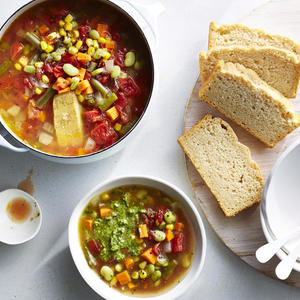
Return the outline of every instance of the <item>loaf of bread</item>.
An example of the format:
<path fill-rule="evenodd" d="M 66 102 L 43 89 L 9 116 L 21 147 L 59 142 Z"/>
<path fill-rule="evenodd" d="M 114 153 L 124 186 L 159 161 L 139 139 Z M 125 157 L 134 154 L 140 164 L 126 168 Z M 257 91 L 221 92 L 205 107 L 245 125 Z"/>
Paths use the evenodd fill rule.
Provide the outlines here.
<path fill-rule="evenodd" d="M 214 118 L 210 115 L 206 115 L 202 120 L 178 139 L 180 145 L 195 167 L 212 193 L 217 199 L 219 205 L 227 217 L 231 217 L 256 203 L 260 202 L 264 183 L 261 173 L 257 164 L 251 158 L 250 151 L 248 147 L 238 142 L 238 138 L 228 123 L 219 118 Z"/>
<path fill-rule="evenodd" d="M 200 54 L 200 66 L 202 82 L 206 81 L 219 60 L 223 60 L 227 62 L 239 63 L 253 70 L 265 81 L 271 86 L 279 91 L 286 97 L 291 98 L 295 98 L 297 94 L 297 89 L 299 81 L 300 71 L 300 62 L 298 56 L 289 51 L 272 47 L 250 47 L 233 46 L 226 48 L 212 48 L 208 53 L 202 52 Z"/>
<path fill-rule="evenodd" d="M 215 22 L 211 22 L 209 30 L 209 37 L 208 48 L 209 50 L 215 47 L 243 46 L 246 47 L 261 46 L 263 47 L 267 46 L 271 46 L 282 49 L 285 49 L 290 51 L 297 55 L 300 55 L 300 45 L 296 43 L 292 40 L 286 37 L 281 36 L 273 34 L 269 34 L 259 29 L 250 28 L 244 25 L 240 24 L 235 24 L 231 25 L 223 24 L 223 25 Z"/>
<path fill-rule="evenodd" d="M 199 93 L 200 99 L 212 106 L 244 128 L 268 146 L 273 147 L 289 133 L 295 129 L 300 125 L 300 116 L 296 114 L 292 103 L 280 93 L 265 82 L 253 71 L 240 64 L 228 62 L 219 61 L 214 70 L 206 82 L 201 87 Z"/>

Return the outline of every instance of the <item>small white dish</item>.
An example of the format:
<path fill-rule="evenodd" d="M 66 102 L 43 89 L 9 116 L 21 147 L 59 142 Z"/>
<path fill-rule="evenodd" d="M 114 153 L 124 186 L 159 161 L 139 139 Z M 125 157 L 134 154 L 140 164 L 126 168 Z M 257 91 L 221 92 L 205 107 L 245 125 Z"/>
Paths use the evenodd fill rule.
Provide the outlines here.
<path fill-rule="evenodd" d="M 298 141 L 291 145 L 279 158 L 275 164 L 265 184 L 261 206 L 260 214 L 262 227 L 266 238 L 268 242 L 275 240 L 287 235 L 300 226 L 300 219 L 299 215 L 300 209 L 300 185 L 299 181 L 300 159 L 300 141 Z M 283 260 L 296 246 L 300 239 L 299 235 L 284 245 L 276 254 L 280 260 Z M 300 272 L 300 252 L 293 269 Z"/>
<path fill-rule="evenodd" d="M 196 208 L 190 199 L 181 191 L 173 185 L 161 179 L 148 176 L 128 176 L 121 177 L 107 181 L 98 185 L 82 198 L 73 211 L 69 224 L 69 245 L 72 257 L 79 272 L 83 278 L 96 293 L 108 300 L 116 299 L 121 300 L 128 300 L 132 299 L 139 300 L 164 300 L 180 299 L 183 294 L 189 289 L 198 278 L 203 267 L 206 251 L 206 236 L 204 227 L 200 216 Z M 84 209 L 88 203 L 94 196 L 119 186 L 132 184 L 148 186 L 159 189 L 178 201 L 183 209 L 187 217 L 190 221 L 194 232 L 195 244 L 194 258 L 190 268 L 182 280 L 171 288 L 156 295 L 143 296 L 131 296 L 120 292 L 110 287 L 98 276 L 94 270 L 89 267 L 81 247 L 79 236 L 78 227 L 79 219 Z"/>
<path fill-rule="evenodd" d="M 36 200 L 32 196 L 25 192 L 21 190 L 17 189 L 9 189 L 4 191 L 0 192 L 0 241 L 6 244 L 13 245 L 24 243 L 30 240 L 36 236 L 40 229 L 42 221 L 42 217 L 41 210 Z M 21 198 L 26 200 L 32 208 L 30 213 L 24 222 L 20 223 L 17 223 L 11 219 L 7 209 L 9 202 L 17 198 Z"/>

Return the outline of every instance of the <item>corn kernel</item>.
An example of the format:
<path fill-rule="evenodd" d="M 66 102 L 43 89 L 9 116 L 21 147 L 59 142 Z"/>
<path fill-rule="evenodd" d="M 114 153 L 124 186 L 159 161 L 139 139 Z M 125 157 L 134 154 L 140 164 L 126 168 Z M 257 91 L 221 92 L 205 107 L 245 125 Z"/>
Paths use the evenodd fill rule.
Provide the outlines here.
<path fill-rule="evenodd" d="M 55 32 L 50 33 L 47 37 L 48 39 L 52 41 L 53 40 L 56 38 L 57 38 L 57 33 Z"/>
<path fill-rule="evenodd" d="M 97 48 L 95 49 L 99 48 L 99 44 L 97 40 L 93 40 L 93 44 L 94 48 Z"/>
<path fill-rule="evenodd" d="M 42 79 L 43 83 L 48 84 L 49 83 L 49 79 L 47 75 L 42 75 Z"/>
<path fill-rule="evenodd" d="M 72 31 L 73 27 L 72 23 L 67 23 L 64 25 L 64 29 L 67 31 Z"/>
<path fill-rule="evenodd" d="M 75 55 L 78 51 L 78 49 L 76 47 L 72 46 L 68 49 L 68 52 L 73 55 Z"/>
<path fill-rule="evenodd" d="M 22 66 L 18 63 L 14 63 L 16 64 L 14 66 L 16 70 L 21 71 L 22 70 Z"/>
<path fill-rule="evenodd" d="M 78 89 L 76 89 L 75 92 L 76 95 L 80 95 L 81 93 L 82 92 Z"/>
<path fill-rule="evenodd" d="M 87 41 L 86 42 L 87 46 L 90 46 L 88 47 L 93 46 L 93 40 L 89 38 L 85 40 Z"/>
<path fill-rule="evenodd" d="M 73 33 L 75 38 L 79 38 L 79 34 L 80 35 L 78 30 L 74 30 Z"/>
<path fill-rule="evenodd" d="M 48 46 L 46 42 L 45 41 L 41 41 L 40 43 L 41 47 L 41 49 L 45 51 L 46 50 Z"/>
<path fill-rule="evenodd" d="M 92 56 L 95 52 L 95 48 L 91 46 L 91 47 L 88 48 L 88 54 Z"/>
<path fill-rule="evenodd" d="M 83 43 L 81 40 L 78 40 L 76 44 L 76 48 L 79 49 L 80 49 Z"/>
<path fill-rule="evenodd" d="M 51 45 L 48 45 L 46 51 L 48 53 L 52 52 L 54 49 L 55 48 Z"/>
<path fill-rule="evenodd" d="M 27 65 L 29 61 L 28 57 L 24 56 L 21 56 L 18 62 L 20 62 L 18 63 L 22 65 L 20 66 L 24 66 L 23 67 Z"/>
<path fill-rule="evenodd" d="M 72 43 L 74 43 L 78 40 L 76 38 L 72 37 L 71 40 Z"/>
<path fill-rule="evenodd" d="M 63 43 L 65 44 L 69 44 L 71 42 L 71 38 L 67 36 L 65 36 Z"/>
<path fill-rule="evenodd" d="M 37 62 L 35 62 L 34 65 L 36 68 L 42 68 L 44 64 L 43 62 L 39 61 Z"/>
<path fill-rule="evenodd" d="M 60 36 L 66 36 L 66 31 L 62 28 L 60 28 L 59 32 Z"/>
<path fill-rule="evenodd" d="M 35 91 L 36 94 L 40 95 L 42 92 L 43 91 L 39 88 L 36 88 Z"/>
<path fill-rule="evenodd" d="M 116 131 L 120 131 L 122 127 L 122 125 L 118 123 L 116 123 L 114 127 L 114 128 Z"/>
<path fill-rule="evenodd" d="M 174 224 L 167 224 L 166 227 L 166 229 L 173 230 L 174 228 Z"/>
<path fill-rule="evenodd" d="M 65 22 L 67 23 L 71 23 L 73 20 L 73 16 L 70 14 L 68 14 L 65 18 Z"/>
<path fill-rule="evenodd" d="M 85 99 L 85 97 L 84 96 L 80 94 L 79 96 L 78 94 L 78 100 L 79 102 L 83 102 Z"/>
<path fill-rule="evenodd" d="M 72 21 L 72 24 L 73 28 L 77 28 L 78 27 L 78 23 L 76 21 Z"/>
<path fill-rule="evenodd" d="M 98 40 L 98 42 L 103 44 L 106 43 L 106 39 L 102 37 L 101 36 Z"/>
<path fill-rule="evenodd" d="M 59 21 L 59 26 L 62 27 L 65 25 L 65 22 L 62 20 Z"/>

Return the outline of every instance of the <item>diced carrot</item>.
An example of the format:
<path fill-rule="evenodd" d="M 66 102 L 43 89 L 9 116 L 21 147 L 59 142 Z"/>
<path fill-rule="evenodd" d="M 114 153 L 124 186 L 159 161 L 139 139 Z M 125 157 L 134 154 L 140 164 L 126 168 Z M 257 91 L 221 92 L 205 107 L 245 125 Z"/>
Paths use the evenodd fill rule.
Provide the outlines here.
<path fill-rule="evenodd" d="M 83 222 L 84 227 L 88 230 L 91 231 L 93 228 L 93 220 L 91 219 L 84 219 Z"/>
<path fill-rule="evenodd" d="M 78 150 L 78 155 L 82 155 L 86 154 L 86 152 L 84 148 L 80 147 Z"/>
<path fill-rule="evenodd" d="M 148 231 L 147 226 L 146 224 L 142 224 L 138 226 L 138 227 L 140 238 L 147 238 L 148 236 Z"/>
<path fill-rule="evenodd" d="M 39 121 L 44 122 L 45 122 L 46 116 L 45 112 L 43 111 L 42 110 L 39 114 L 39 118 L 38 116 Z"/>
<path fill-rule="evenodd" d="M 116 275 L 116 276 L 118 280 L 121 285 L 125 285 L 129 283 L 130 281 L 131 283 L 131 279 L 129 274 L 127 270 L 126 270 L 122 272 Z"/>
<path fill-rule="evenodd" d="M 86 71 L 86 69 L 82 68 L 79 69 L 79 74 L 77 76 L 80 80 L 80 81 L 84 80 L 85 75 Z"/>
<path fill-rule="evenodd" d="M 89 87 L 84 90 L 83 93 L 84 95 L 91 94 L 93 93 L 93 89 L 89 84 Z"/>
<path fill-rule="evenodd" d="M 58 93 L 61 94 L 65 93 L 70 91 L 70 87 L 66 87 L 65 89 L 58 90 Z"/>
<path fill-rule="evenodd" d="M 109 49 L 115 49 L 115 42 L 113 41 L 108 41 L 108 39 L 105 43 L 105 47 Z"/>
<path fill-rule="evenodd" d="M 86 63 L 90 61 L 91 61 L 91 56 L 88 54 L 79 52 L 77 55 L 77 60 L 81 62 Z"/>
<path fill-rule="evenodd" d="M 167 229 L 165 233 L 166 233 L 166 241 L 171 241 L 174 237 L 174 235 L 172 231 L 173 230 Z"/>
<path fill-rule="evenodd" d="M 130 290 L 131 290 L 137 287 L 137 285 L 131 282 L 130 281 L 127 285 Z"/>
<path fill-rule="evenodd" d="M 52 88 L 56 90 L 62 90 L 66 88 L 70 85 L 70 82 L 62 77 L 58 77 Z"/>
<path fill-rule="evenodd" d="M 184 226 L 184 224 L 179 222 L 176 222 L 175 225 L 175 227 L 174 227 L 177 232 L 181 232 L 183 230 Z"/>
<path fill-rule="evenodd" d="M 153 248 L 151 248 L 147 249 L 143 254 L 142 252 L 141 257 L 148 261 L 151 264 L 155 264 L 157 260 L 157 258 L 152 249 Z"/>
<path fill-rule="evenodd" d="M 110 214 L 112 210 L 111 208 L 107 207 L 100 207 L 100 216 L 103 217 L 104 217 Z"/>
<path fill-rule="evenodd" d="M 99 23 L 97 26 L 97 30 L 100 35 L 102 36 L 102 34 L 105 34 L 103 33 L 108 32 L 109 28 L 107 24 L 103 24 Z"/>
<path fill-rule="evenodd" d="M 128 257 L 126 257 L 125 262 L 124 261 L 127 270 L 131 270 L 133 268 L 134 264 L 134 262 L 132 258 Z"/>
<path fill-rule="evenodd" d="M 79 81 L 77 88 L 77 89 L 81 91 L 81 92 L 87 89 L 90 85 L 89 81 L 88 80 L 84 80 L 80 82 Z"/>
<path fill-rule="evenodd" d="M 113 106 L 113 107 L 106 111 L 107 116 L 109 117 L 111 121 L 113 121 L 118 118 L 119 114 L 119 113 L 115 106 Z"/>
<path fill-rule="evenodd" d="M 42 35 L 46 34 L 49 30 L 49 29 L 44 23 L 43 25 L 39 27 L 39 31 Z"/>

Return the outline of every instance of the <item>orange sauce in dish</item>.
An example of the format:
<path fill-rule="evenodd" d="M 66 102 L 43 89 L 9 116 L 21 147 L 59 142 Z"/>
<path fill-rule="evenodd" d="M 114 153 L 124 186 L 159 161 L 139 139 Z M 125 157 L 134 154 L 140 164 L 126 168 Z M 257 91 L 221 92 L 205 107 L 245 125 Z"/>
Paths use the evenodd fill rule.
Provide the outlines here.
<path fill-rule="evenodd" d="M 11 200 L 8 204 L 6 209 L 7 213 L 11 220 L 15 223 L 23 223 L 28 219 L 32 212 L 32 207 L 30 203 L 25 199 L 21 197 L 19 197 Z"/>

